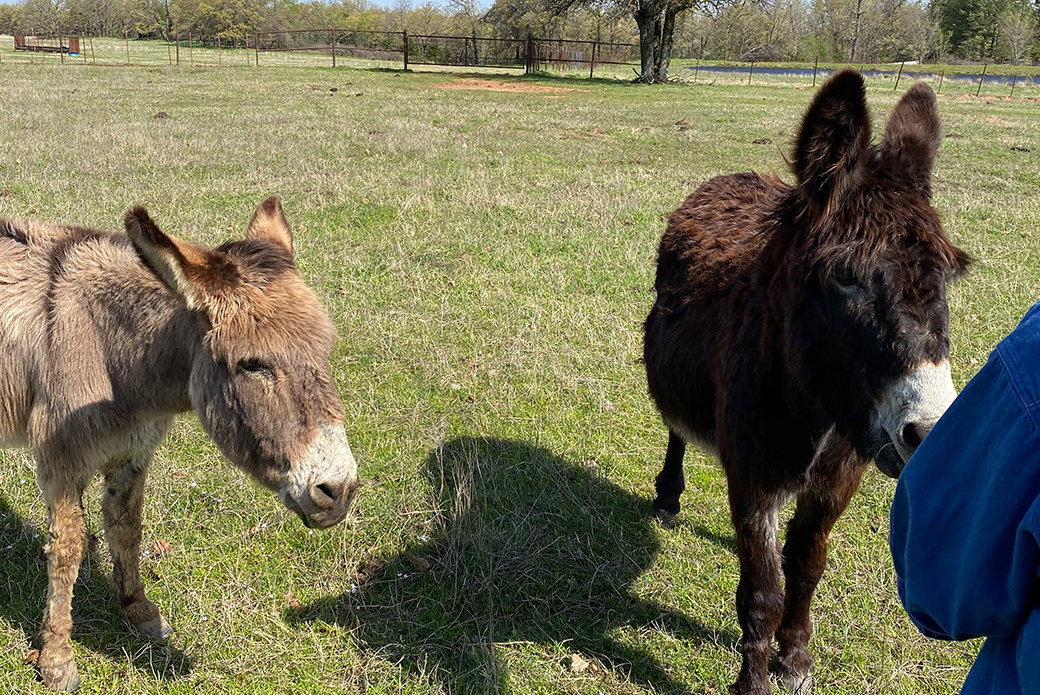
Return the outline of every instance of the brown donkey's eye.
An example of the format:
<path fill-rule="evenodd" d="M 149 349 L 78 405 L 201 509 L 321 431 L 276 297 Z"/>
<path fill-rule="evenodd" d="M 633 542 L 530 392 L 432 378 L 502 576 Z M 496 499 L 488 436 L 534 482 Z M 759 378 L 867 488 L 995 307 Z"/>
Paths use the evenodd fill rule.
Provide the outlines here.
<path fill-rule="evenodd" d="M 274 371 L 269 365 L 260 360 L 255 358 L 240 360 L 237 365 L 237 372 L 269 378 L 274 378 Z"/>
<path fill-rule="evenodd" d="M 831 276 L 831 281 L 840 289 L 847 291 L 857 289 L 860 285 L 857 277 L 850 269 L 842 267 L 835 270 Z"/>

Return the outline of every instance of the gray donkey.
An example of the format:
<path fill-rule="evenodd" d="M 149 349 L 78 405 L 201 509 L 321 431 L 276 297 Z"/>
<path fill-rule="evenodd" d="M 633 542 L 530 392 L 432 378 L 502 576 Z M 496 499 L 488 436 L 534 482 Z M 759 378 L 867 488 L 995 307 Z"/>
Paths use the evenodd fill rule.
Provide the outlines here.
<path fill-rule="evenodd" d="M 336 334 L 317 299 L 299 277 L 294 266 L 292 232 L 276 197 L 259 205 L 244 238 L 210 249 L 164 234 L 140 206 L 125 214 L 125 235 L 24 220 L 0 220 L 0 446 L 31 446 L 49 515 L 48 570 L 49 584 L 38 667 L 44 683 L 53 690 L 75 690 L 80 683 L 70 643 L 72 591 L 84 553 L 82 494 L 95 472 L 104 475 L 103 510 L 105 536 L 112 556 L 114 592 L 130 623 L 149 638 L 164 639 L 173 631 L 145 595 L 139 569 L 144 481 L 150 461 L 177 413 L 195 409 L 204 428 L 229 459 L 271 490 L 310 527 L 329 527 L 344 519 L 358 485 L 357 469 L 344 432 L 344 411 L 330 372 L 329 356 Z"/>

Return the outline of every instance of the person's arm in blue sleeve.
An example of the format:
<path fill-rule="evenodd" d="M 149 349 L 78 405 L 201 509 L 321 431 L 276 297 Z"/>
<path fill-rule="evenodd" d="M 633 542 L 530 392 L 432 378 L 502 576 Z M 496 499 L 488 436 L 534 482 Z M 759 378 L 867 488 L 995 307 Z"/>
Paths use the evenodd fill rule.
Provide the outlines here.
<path fill-rule="evenodd" d="M 1040 411 L 1040 310 L 1037 304 L 1015 332 L 998 347 L 982 370 L 965 388 L 914 455 L 900 477 L 892 507 L 890 543 L 902 602 L 913 621 L 926 636 L 956 640 L 979 636 L 1013 637 L 1023 633 L 1026 623 L 1036 622 L 1040 597 Z M 1040 662 L 1040 654 L 1026 655 L 1029 663 Z"/>

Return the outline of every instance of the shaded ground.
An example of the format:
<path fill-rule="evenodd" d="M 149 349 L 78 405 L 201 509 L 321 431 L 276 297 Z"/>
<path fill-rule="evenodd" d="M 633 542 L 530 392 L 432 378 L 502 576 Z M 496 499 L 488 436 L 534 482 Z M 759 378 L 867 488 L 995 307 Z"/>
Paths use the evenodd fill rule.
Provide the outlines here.
<path fill-rule="evenodd" d="M 597 476 L 595 469 L 558 458 L 546 449 L 517 441 L 460 438 L 446 443 L 428 455 L 424 470 L 437 494 L 440 521 L 438 533 L 388 561 L 370 560 L 343 594 L 287 613 L 288 622 L 325 621 L 355 630 L 361 647 L 398 661 L 411 670 L 435 674 L 448 692 L 487 693 L 507 691 L 511 677 L 496 654 L 496 644 L 523 642 L 551 646 L 567 643 L 567 649 L 603 663 L 618 677 L 659 692 L 689 692 L 652 654 L 611 638 L 617 628 L 662 629 L 682 640 L 733 647 L 739 636 L 700 623 L 676 609 L 643 600 L 631 591 L 633 581 L 654 562 L 658 547 L 650 503 Z"/>

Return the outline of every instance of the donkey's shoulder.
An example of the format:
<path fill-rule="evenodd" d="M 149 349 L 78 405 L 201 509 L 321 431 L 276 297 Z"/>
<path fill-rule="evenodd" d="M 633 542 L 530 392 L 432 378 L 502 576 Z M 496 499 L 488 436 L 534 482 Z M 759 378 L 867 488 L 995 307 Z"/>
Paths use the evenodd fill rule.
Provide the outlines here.
<path fill-rule="evenodd" d="M 784 199 L 794 189 L 774 176 L 765 176 L 752 171 L 715 177 L 702 184 L 671 214 L 659 248 L 659 272 L 670 277 L 672 285 L 681 277 L 698 285 L 722 285 L 739 276 L 763 248 L 773 226 L 772 222 Z"/>
<path fill-rule="evenodd" d="M 734 241 L 760 231 L 769 217 L 774 213 L 781 200 L 793 189 L 775 176 L 765 176 L 752 171 L 715 177 L 701 184 L 669 217 L 668 228 L 662 241 L 681 247 L 688 244 L 713 246 Z"/>

